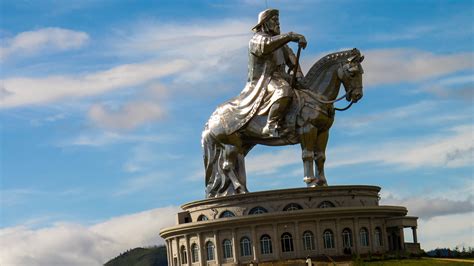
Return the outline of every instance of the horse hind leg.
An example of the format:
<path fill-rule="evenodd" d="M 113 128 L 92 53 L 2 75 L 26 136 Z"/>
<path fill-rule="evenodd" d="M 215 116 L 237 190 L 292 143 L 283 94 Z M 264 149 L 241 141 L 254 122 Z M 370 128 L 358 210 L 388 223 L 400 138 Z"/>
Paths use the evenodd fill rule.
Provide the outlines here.
<path fill-rule="evenodd" d="M 228 178 L 232 184 L 233 191 L 234 192 L 230 194 L 240 194 L 248 192 L 246 185 L 245 162 L 244 154 L 238 147 L 231 145 L 225 145 L 224 159 L 222 168 L 225 172 L 225 174 Z"/>

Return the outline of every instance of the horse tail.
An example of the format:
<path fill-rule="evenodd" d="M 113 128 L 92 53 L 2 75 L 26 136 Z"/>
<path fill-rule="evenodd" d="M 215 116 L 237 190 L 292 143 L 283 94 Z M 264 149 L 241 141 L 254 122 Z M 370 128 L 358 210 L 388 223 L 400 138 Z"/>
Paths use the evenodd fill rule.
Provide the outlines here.
<path fill-rule="evenodd" d="M 222 168 L 224 156 L 225 148 L 215 137 L 209 127 L 208 123 L 206 123 L 204 131 L 202 133 L 202 137 L 201 142 L 203 150 L 203 155 L 205 171 L 206 198 L 210 198 L 215 197 L 221 191 L 226 189 L 230 185 L 230 181 L 226 179 Z"/>

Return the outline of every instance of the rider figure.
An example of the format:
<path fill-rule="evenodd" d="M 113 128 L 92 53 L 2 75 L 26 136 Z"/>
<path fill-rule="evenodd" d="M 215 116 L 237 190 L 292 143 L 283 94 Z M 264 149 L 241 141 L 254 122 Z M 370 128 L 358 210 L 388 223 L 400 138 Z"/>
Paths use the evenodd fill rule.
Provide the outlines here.
<path fill-rule="evenodd" d="M 284 118 L 288 106 L 291 102 L 293 91 L 290 84 L 291 77 L 289 73 L 294 70 L 296 62 L 296 58 L 292 50 L 287 44 L 289 42 L 298 42 L 301 47 L 305 48 L 307 43 L 303 35 L 291 32 L 280 34 L 279 11 L 275 9 L 268 9 L 263 11 L 259 15 L 257 25 L 252 29 L 255 33 L 249 43 L 249 63 L 248 82 L 254 84 L 254 89 L 263 90 L 262 99 L 254 104 L 259 104 L 258 109 L 258 114 L 262 115 L 268 113 L 267 123 L 263 129 L 263 134 L 272 137 L 279 137 L 280 123 Z M 303 77 L 300 67 L 298 66 L 296 77 L 299 79 Z M 287 66 L 289 71 L 284 71 Z"/>

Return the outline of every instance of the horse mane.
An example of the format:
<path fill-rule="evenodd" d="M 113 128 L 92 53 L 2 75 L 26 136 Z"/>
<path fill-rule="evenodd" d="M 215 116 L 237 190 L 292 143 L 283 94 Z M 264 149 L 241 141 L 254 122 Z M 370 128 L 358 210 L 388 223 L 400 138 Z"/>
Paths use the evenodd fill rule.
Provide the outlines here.
<path fill-rule="evenodd" d="M 328 54 L 317 61 L 311 68 L 306 75 L 303 82 L 303 86 L 305 87 L 313 82 L 314 79 L 316 78 L 324 71 L 329 67 L 336 63 L 342 62 L 353 56 L 361 56 L 360 51 L 356 48 L 352 49 Z"/>

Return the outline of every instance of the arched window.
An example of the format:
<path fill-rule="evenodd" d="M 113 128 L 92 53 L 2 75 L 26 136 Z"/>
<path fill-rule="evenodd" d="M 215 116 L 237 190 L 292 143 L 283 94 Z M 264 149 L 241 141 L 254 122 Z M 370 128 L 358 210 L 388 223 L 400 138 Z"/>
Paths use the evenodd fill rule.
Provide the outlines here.
<path fill-rule="evenodd" d="M 378 227 L 376 227 L 375 230 L 375 244 L 378 246 L 383 246 L 382 236 L 382 232 L 380 228 Z"/>
<path fill-rule="evenodd" d="M 247 237 L 243 237 L 240 241 L 240 246 L 241 256 L 250 256 L 252 255 L 252 251 L 251 242 L 249 238 Z"/>
<path fill-rule="evenodd" d="M 253 208 L 249 211 L 249 215 L 258 214 L 266 213 L 268 212 L 265 208 L 258 206 Z"/>
<path fill-rule="evenodd" d="M 312 232 L 310 231 L 305 231 L 303 234 L 303 244 L 304 250 L 313 250 L 315 249 L 314 244 L 314 237 Z"/>
<path fill-rule="evenodd" d="M 227 210 L 225 211 L 220 214 L 220 218 L 233 217 L 236 215 L 232 212 Z"/>
<path fill-rule="evenodd" d="M 290 252 L 294 251 L 293 244 L 292 235 L 288 233 L 283 233 L 281 237 L 281 242 L 282 252 Z"/>
<path fill-rule="evenodd" d="M 360 229 L 359 234 L 360 242 L 361 246 L 365 247 L 369 246 L 369 239 L 368 230 L 364 227 Z"/>
<path fill-rule="evenodd" d="M 333 248 L 335 247 L 334 238 L 333 232 L 330 230 L 328 229 L 324 231 L 323 236 L 324 248 L 327 249 Z"/>
<path fill-rule="evenodd" d="M 226 239 L 224 240 L 223 241 L 223 258 L 225 259 L 232 258 L 233 256 L 232 248 L 232 244 L 230 240 Z"/>
<path fill-rule="evenodd" d="M 287 205 L 283 208 L 283 211 L 292 211 L 304 209 L 298 204 L 295 203 L 291 203 Z"/>
<path fill-rule="evenodd" d="M 343 248 L 352 248 L 352 234 L 350 229 L 349 228 L 345 228 L 342 233 L 343 244 Z"/>
<path fill-rule="evenodd" d="M 199 262 L 199 248 L 197 244 L 195 243 L 194 242 L 191 246 L 191 260 L 193 263 L 198 262 Z"/>
<path fill-rule="evenodd" d="M 260 238 L 261 250 L 261 254 L 271 254 L 272 252 L 272 244 L 270 236 L 266 235 L 264 235 Z"/>
<path fill-rule="evenodd" d="M 332 208 L 336 206 L 332 203 L 333 202 L 328 201 L 325 201 L 321 202 L 318 206 L 318 208 Z"/>
<path fill-rule="evenodd" d="M 214 242 L 209 241 L 206 243 L 207 259 L 209 261 L 210 261 L 214 260 L 215 248 L 214 244 L 212 243 Z"/>
<path fill-rule="evenodd" d="M 205 221 L 209 220 L 207 216 L 205 215 L 200 215 L 197 220 L 200 221 Z"/>
<path fill-rule="evenodd" d="M 181 262 L 184 264 L 188 263 L 187 262 L 187 252 L 185 246 L 183 246 L 185 245 L 181 246 L 180 250 L 181 256 Z"/>

